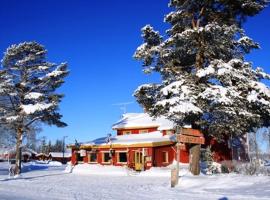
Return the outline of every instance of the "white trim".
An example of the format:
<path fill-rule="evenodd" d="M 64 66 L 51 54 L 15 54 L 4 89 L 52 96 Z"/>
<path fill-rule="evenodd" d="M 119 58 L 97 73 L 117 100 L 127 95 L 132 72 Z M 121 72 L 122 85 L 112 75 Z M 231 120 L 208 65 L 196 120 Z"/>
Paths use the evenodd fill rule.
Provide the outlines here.
<path fill-rule="evenodd" d="M 114 152 L 118 153 L 119 152 L 128 153 L 128 150 L 117 150 Z"/>

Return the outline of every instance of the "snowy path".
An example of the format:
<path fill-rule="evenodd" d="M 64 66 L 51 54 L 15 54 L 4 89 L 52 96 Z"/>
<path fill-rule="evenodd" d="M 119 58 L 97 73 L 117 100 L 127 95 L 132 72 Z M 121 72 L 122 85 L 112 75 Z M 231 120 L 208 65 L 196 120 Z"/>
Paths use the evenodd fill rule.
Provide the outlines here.
<path fill-rule="evenodd" d="M 206 176 L 193 177 L 188 175 L 183 177 L 179 186 L 175 188 L 170 188 L 170 181 L 169 177 L 128 176 L 81 175 L 75 174 L 68 174 L 63 172 L 63 167 L 52 167 L 42 170 L 34 170 L 23 174 L 23 178 L 19 179 L 7 179 L 7 175 L 4 172 L 6 168 L 0 162 L 0 200 L 7 200 L 15 199 L 22 200 L 48 200 L 62 200 L 113 199 L 126 200 L 155 199 L 178 200 L 193 199 L 208 200 L 213 199 L 232 200 L 236 199 L 243 200 L 253 200 L 257 199 L 262 200 L 270 200 L 270 177 L 253 177 L 234 175 Z"/>

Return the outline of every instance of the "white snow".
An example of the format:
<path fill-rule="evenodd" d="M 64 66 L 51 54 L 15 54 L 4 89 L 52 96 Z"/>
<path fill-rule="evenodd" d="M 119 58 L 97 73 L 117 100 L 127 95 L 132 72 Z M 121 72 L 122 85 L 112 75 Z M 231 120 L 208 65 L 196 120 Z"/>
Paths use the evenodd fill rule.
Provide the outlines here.
<path fill-rule="evenodd" d="M 148 114 L 144 113 L 126 113 L 128 114 L 124 114 L 121 120 L 115 123 L 112 127 L 113 129 L 130 128 L 134 128 L 153 127 L 159 127 L 159 130 L 164 130 L 163 128 L 169 129 L 173 129 L 174 126 L 172 122 L 168 120 L 164 117 L 160 117 L 155 119 L 149 116 Z"/>
<path fill-rule="evenodd" d="M 114 174 L 111 176 L 107 174 L 91 174 L 67 173 L 63 172 L 65 166 L 55 167 L 49 167 L 46 169 L 40 169 L 32 170 L 22 174 L 22 176 L 16 179 L 9 179 L 7 174 L 8 168 L 7 163 L 0 163 L 0 199 L 7 200 L 19 199 L 22 200 L 31 200 L 35 199 L 44 200 L 73 200 L 78 199 L 82 200 L 97 199 L 116 199 L 120 200 L 157 199 L 164 199 L 177 200 L 181 199 L 202 200 L 219 200 L 223 199 L 236 200 L 269 200 L 270 194 L 270 180 L 268 176 L 248 176 L 233 174 L 225 174 L 206 176 L 207 175 L 193 176 L 188 173 L 180 165 L 180 174 L 183 170 L 178 184 L 175 188 L 170 188 L 170 169 L 162 168 L 153 168 L 149 171 L 138 173 L 134 172 L 126 173 L 125 168 L 119 169 L 112 169 Z M 105 171 L 98 168 L 97 170 L 103 173 Z M 122 171 L 124 175 L 119 175 Z M 119 174 L 116 173 L 118 170 Z"/>
<path fill-rule="evenodd" d="M 202 110 L 198 107 L 193 104 L 194 103 L 189 102 L 180 101 L 177 105 L 173 106 L 170 107 L 170 111 L 168 112 L 173 113 L 202 113 Z"/>
<path fill-rule="evenodd" d="M 10 121 L 15 121 L 20 117 L 18 116 L 10 116 L 5 118 L 7 119 L 5 120 Z"/>
<path fill-rule="evenodd" d="M 46 70 L 50 68 L 47 66 L 38 66 L 38 69 L 44 71 L 42 70 Z"/>
<path fill-rule="evenodd" d="M 137 134 L 123 135 L 116 136 L 111 138 L 111 140 L 110 144 L 130 145 L 135 144 L 147 143 L 166 142 L 164 141 L 170 142 L 174 142 L 175 140 L 174 136 L 165 135 L 164 137 L 160 131 L 153 131 L 155 132 Z M 103 138 L 99 138 L 88 143 L 82 144 L 83 145 L 108 145 L 107 140 L 106 142 L 107 137 L 101 137 Z"/>
<path fill-rule="evenodd" d="M 55 70 L 51 72 L 46 75 L 46 76 L 51 77 L 56 77 L 66 72 L 63 71 Z"/>
<path fill-rule="evenodd" d="M 260 98 L 258 98 L 258 94 L 259 95 L 256 91 L 252 90 L 254 91 L 251 91 L 247 97 L 247 100 L 250 102 L 256 102 L 254 103 L 258 102 L 264 105 L 270 105 L 270 102 L 265 100 L 266 99 Z"/>
<path fill-rule="evenodd" d="M 34 166 L 35 168 L 38 167 L 47 167 L 58 166 L 62 166 L 62 163 L 57 161 L 32 161 L 30 162 L 22 164 L 25 165 L 23 166 L 27 168 L 31 167 L 30 168 Z"/>
<path fill-rule="evenodd" d="M 234 91 L 233 88 L 227 88 L 222 86 L 216 85 L 212 85 L 199 95 L 204 99 L 209 99 L 217 103 L 222 103 L 227 105 L 231 105 L 232 103 L 231 99 L 229 95 L 231 93 Z M 234 95 L 235 97 L 235 94 Z"/>
<path fill-rule="evenodd" d="M 37 99 L 41 97 L 42 95 L 43 97 L 43 94 L 36 92 L 30 92 L 29 94 L 25 95 L 25 99 Z"/>
<path fill-rule="evenodd" d="M 51 157 L 56 157 L 60 158 L 63 157 L 63 152 L 50 152 L 49 155 L 53 156 Z M 71 157 L 71 152 L 64 152 L 64 157 L 67 158 Z"/>
<path fill-rule="evenodd" d="M 47 109 L 53 106 L 53 104 L 51 103 L 37 103 L 35 104 L 21 105 L 21 107 L 26 114 L 32 114 L 38 111 L 42 111 Z"/>
<path fill-rule="evenodd" d="M 254 81 L 253 81 L 249 84 L 253 87 L 260 93 L 267 96 L 268 97 L 270 97 L 270 91 L 269 87 L 268 87 L 264 84 L 260 82 Z"/>
<path fill-rule="evenodd" d="M 215 70 L 212 65 L 209 65 L 209 66 L 203 69 L 198 70 L 196 74 L 196 76 L 201 77 L 199 78 L 204 77 L 206 76 L 214 73 L 215 71 Z"/>
<path fill-rule="evenodd" d="M 48 164 L 48 166 L 62 166 L 62 163 L 57 161 L 49 161 Z"/>
<path fill-rule="evenodd" d="M 128 176 L 129 171 L 126 167 L 116 166 L 107 165 L 91 164 L 81 164 L 77 165 L 73 168 L 72 173 L 76 174 L 91 175 L 99 175 L 116 176 Z"/>
<path fill-rule="evenodd" d="M 264 105 L 270 105 L 270 102 L 264 99 L 264 95 L 265 96 L 268 98 L 270 98 L 270 90 L 265 84 L 255 81 L 253 81 L 249 83 L 250 85 L 254 90 L 253 90 L 248 94 L 247 99 L 250 102 L 258 102 Z"/>
<path fill-rule="evenodd" d="M 165 96 L 169 94 L 169 93 L 173 94 L 177 94 L 179 93 L 179 89 L 184 83 L 184 81 L 176 81 L 172 83 L 165 87 L 161 89 L 161 94 L 162 92 L 164 96 L 165 94 Z"/>

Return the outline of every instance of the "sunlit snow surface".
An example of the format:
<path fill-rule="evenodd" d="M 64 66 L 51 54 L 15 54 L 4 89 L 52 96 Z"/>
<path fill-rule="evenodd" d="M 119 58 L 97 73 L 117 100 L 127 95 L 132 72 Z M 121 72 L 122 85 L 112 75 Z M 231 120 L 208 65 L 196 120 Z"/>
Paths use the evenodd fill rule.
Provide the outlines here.
<path fill-rule="evenodd" d="M 122 200 L 153 199 L 184 199 L 200 199 L 207 200 L 212 199 L 233 200 L 237 199 L 241 200 L 245 199 L 249 200 L 262 199 L 270 199 L 270 178 L 266 176 L 247 176 L 231 174 L 227 175 L 223 175 L 207 176 L 203 175 L 195 177 L 191 175 L 183 168 L 180 180 L 180 184 L 175 188 L 170 188 L 170 173 L 168 169 L 162 168 L 155 168 L 148 172 L 147 171 L 140 174 L 136 173 L 126 173 L 126 170 L 115 170 L 111 167 L 111 171 L 122 171 L 126 175 L 117 175 L 111 176 L 107 174 L 102 175 L 102 171 L 109 171 L 96 166 L 94 168 L 101 173 L 97 174 L 86 173 L 82 174 L 74 173 L 68 173 L 64 172 L 65 166 L 59 166 L 43 164 L 37 164 L 35 168 L 30 166 L 31 170 L 23 173 L 21 178 L 15 179 L 8 179 L 7 171 L 8 165 L 2 162 L 0 164 L 0 200 L 34 200 L 39 199 L 43 200 L 47 199 L 50 200 L 61 199 L 65 200 L 76 199 L 84 200 L 91 199 L 118 199 Z M 88 168 L 85 164 L 83 168 Z"/>

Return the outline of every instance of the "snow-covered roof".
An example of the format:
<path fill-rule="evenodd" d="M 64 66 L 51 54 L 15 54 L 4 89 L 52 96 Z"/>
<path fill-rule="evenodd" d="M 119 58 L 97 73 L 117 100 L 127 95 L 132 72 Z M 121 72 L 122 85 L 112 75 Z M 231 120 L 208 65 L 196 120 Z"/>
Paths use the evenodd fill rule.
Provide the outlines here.
<path fill-rule="evenodd" d="M 147 114 L 145 113 L 126 113 L 128 114 L 124 114 L 121 120 L 116 123 L 111 127 L 114 129 L 120 129 L 137 128 L 156 127 L 158 127 L 158 130 L 169 130 L 173 129 L 174 125 L 173 122 L 170 121 L 164 117 L 160 117 L 155 119 Z"/>
<path fill-rule="evenodd" d="M 15 153 L 16 151 L 15 147 L 10 148 L 12 147 L 8 148 L 0 148 L 0 154 L 2 154 Z M 26 147 L 27 146 L 22 146 L 22 154 L 35 154 L 36 156 L 37 152 L 31 149 Z"/>
<path fill-rule="evenodd" d="M 59 158 L 63 157 L 63 152 L 51 152 L 48 154 L 52 157 L 54 157 L 57 158 L 55 157 Z M 64 155 L 65 158 L 67 158 L 71 157 L 71 152 L 65 152 Z"/>
<path fill-rule="evenodd" d="M 175 136 L 171 136 L 167 135 L 163 136 L 163 134 L 159 131 L 155 131 L 155 132 L 139 134 L 121 135 L 110 138 L 110 142 L 108 142 L 107 137 L 105 137 L 99 138 L 87 143 L 82 144 L 82 146 L 92 146 L 99 145 L 97 146 L 108 145 L 126 145 L 145 144 L 153 144 L 163 142 L 174 142 L 175 140 Z"/>

